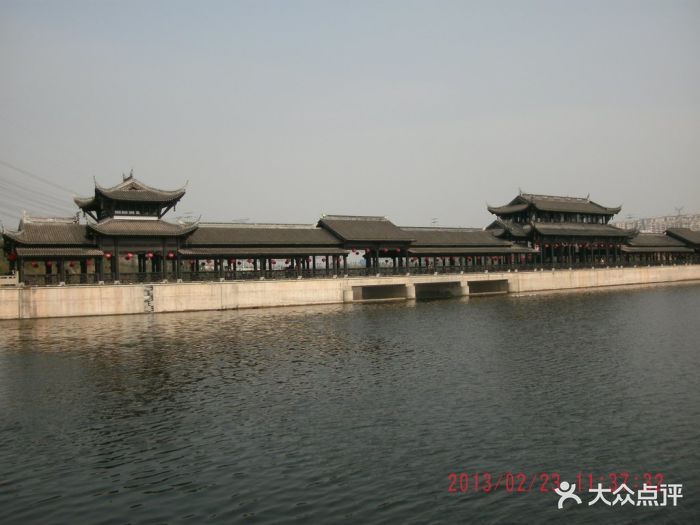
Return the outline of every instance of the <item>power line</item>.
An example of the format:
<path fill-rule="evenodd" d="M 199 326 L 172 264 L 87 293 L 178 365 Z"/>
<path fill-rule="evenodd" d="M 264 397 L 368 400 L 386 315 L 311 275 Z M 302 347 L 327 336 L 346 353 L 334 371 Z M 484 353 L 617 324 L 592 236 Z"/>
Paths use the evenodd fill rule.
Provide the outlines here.
<path fill-rule="evenodd" d="M 49 180 L 41 176 L 28 171 L 24 169 L 18 167 L 4 160 L 0 159 L 0 164 L 1 164 L 15 171 L 40 181 L 53 187 L 61 191 L 63 191 L 73 195 L 78 193 L 70 189 L 60 186 Z"/>
<path fill-rule="evenodd" d="M 55 201 L 66 202 L 66 198 L 57 195 L 55 190 L 51 188 L 47 188 L 43 185 L 29 179 L 22 180 L 18 180 L 18 178 L 13 175 L 9 175 L 0 171 L 0 182 L 4 182 L 6 184 L 10 184 L 12 188 L 20 188 Z"/>
<path fill-rule="evenodd" d="M 0 184 L 0 189 L 3 195 L 12 199 L 20 199 L 28 202 L 40 204 L 62 209 L 70 207 L 66 201 L 58 201 L 38 195 L 30 191 L 18 188 L 7 188 L 4 184 Z"/>
<path fill-rule="evenodd" d="M 21 200 L 29 203 L 43 205 L 59 209 L 65 209 L 71 207 L 69 201 L 46 196 L 34 190 L 25 188 L 18 185 L 13 185 L 9 186 L 6 182 L 0 180 L 0 188 L 2 196 L 10 198 L 12 200 Z"/>
<path fill-rule="evenodd" d="M 70 216 L 75 215 L 66 209 L 54 208 L 34 203 L 29 203 L 15 200 L 10 202 L 0 198 L 0 203 L 6 210 L 23 211 L 39 212 L 50 215 L 55 215 L 60 214 L 66 216 Z"/>
<path fill-rule="evenodd" d="M 50 199 L 36 194 L 35 192 L 21 188 L 15 187 L 8 187 L 4 184 L 0 182 L 0 188 L 4 197 L 9 197 L 12 201 L 19 200 L 25 202 L 63 210 L 64 209 L 72 208 L 66 201 Z"/>

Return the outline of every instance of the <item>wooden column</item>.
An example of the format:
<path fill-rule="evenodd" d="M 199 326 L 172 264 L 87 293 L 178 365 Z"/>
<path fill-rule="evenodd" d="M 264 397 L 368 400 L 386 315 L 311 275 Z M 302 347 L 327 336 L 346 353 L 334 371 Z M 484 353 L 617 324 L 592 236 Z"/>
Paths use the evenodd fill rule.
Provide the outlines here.
<path fill-rule="evenodd" d="M 550 262 L 553 266 L 554 262 L 554 251 L 555 247 L 554 246 L 554 242 L 550 242 Z"/>
<path fill-rule="evenodd" d="M 65 282 L 66 279 L 65 262 L 63 259 L 58 259 L 58 264 L 59 282 Z"/>
<path fill-rule="evenodd" d="M 121 259 L 119 251 L 119 243 L 118 238 L 114 238 L 114 253 L 112 257 L 112 261 L 114 277 L 115 280 L 120 280 L 120 266 L 121 264 L 120 259 Z"/>
<path fill-rule="evenodd" d="M 159 258 L 160 265 L 161 279 L 166 279 L 167 263 L 166 265 L 167 258 L 166 243 L 166 239 L 162 237 L 161 242 L 161 254 Z"/>
<path fill-rule="evenodd" d="M 103 281 L 103 269 L 104 261 L 102 257 L 94 257 L 93 259 L 94 269 L 96 281 Z"/>

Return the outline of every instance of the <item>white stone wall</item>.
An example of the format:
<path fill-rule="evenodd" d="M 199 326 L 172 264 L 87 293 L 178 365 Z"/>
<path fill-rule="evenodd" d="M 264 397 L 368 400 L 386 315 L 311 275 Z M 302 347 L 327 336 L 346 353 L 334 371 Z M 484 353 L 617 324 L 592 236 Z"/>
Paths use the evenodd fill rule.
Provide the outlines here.
<path fill-rule="evenodd" d="M 20 288 L 0 288 L 0 319 L 15 319 L 19 318 L 19 300 Z"/>
<path fill-rule="evenodd" d="M 469 273 L 463 275 L 403 276 L 356 278 L 216 282 L 140 285 L 65 286 L 61 287 L 0 288 L 0 319 L 27 319 L 34 318 L 145 313 L 151 310 L 147 300 L 147 286 L 153 289 L 153 312 L 171 312 L 340 303 L 354 301 L 353 286 L 404 285 L 408 300 L 415 296 L 415 283 L 458 282 L 464 294 L 468 293 L 468 282 L 478 280 L 507 280 L 509 292 L 529 292 L 700 280 L 700 265 L 685 266 L 622 268 L 528 272 Z"/>

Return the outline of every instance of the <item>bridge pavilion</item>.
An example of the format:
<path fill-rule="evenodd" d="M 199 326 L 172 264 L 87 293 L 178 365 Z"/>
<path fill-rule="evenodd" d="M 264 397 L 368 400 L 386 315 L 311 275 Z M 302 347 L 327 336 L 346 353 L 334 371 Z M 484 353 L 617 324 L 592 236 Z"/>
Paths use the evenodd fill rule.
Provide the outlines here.
<path fill-rule="evenodd" d="M 505 205 L 497 207 L 488 206 L 488 210 L 498 218 L 486 228 L 499 238 L 512 240 L 517 243 L 535 248 L 538 263 L 591 264 L 601 260 L 608 264 L 614 264 L 622 261 L 622 245 L 637 232 L 617 228 L 609 223 L 613 216 L 619 212 L 622 207 L 608 207 L 600 205 L 589 198 L 567 197 L 521 193 Z"/>

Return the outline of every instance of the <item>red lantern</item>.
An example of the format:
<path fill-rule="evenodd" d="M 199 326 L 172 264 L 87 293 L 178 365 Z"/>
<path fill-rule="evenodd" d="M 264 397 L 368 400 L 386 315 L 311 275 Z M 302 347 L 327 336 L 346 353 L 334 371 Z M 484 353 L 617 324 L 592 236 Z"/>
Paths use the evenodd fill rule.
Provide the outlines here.
<path fill-rule="evenodd" d="M 150 260 L 151 259 L 152 259 L 154 255 L 152 251 L 151 253 L 150 251 L 146 253 L 146 258 Z"/>
<path fill-rule="evenodd" d="M 51 268 L 53 263 L 51 262 L 53 261 L 46 261 L 45 263 L 46 267 Z"/>
<path fill-rule="evenodd" d="M 367 253 L 368 253 L 372 250 L 371 249 L 367 247 L 363 250 Z"/>
<path fill-rule="evenodd" d="M 170 259 L 174 259 L 175 255 L 173 251 L 169 251 L 167 254 L 167 258 Z"/>
<path fill-rule="evenodd" d="M 10 261 L 16 261 L 18 257 L 16 252 L 13 251 L 8 254 L 7 259 Z"/>
<path fill-rule="evenodd" d="M 31 265 L 34 268 L 38 268 L 39 264 L 36 262 L 32 262 Z"/>
<path fill-rule="evenodd" d="M 71 268 L 74 268 L 75 266 L 75 264 L 72 260 L 69 264 L 70 269 Z"/>
<path fill-rule="evenodd" d="M 468 262 L 471 262 L 472 261 L 472 257 L 470 256 L 468 256 L 467 259 Z"/>
<path fill-rule="evenodd" d="M 112 253 L 108 252 L 107 251 L 104 255 L 107 260 L 111 260 L 112 256 Z"/>
<path fill-rule="evenodd" d="M 384 248 L 383 251 L 384 253 L 388 253 L 389 249 L 388 251 L 388 248 Z"/>
<path fill-rule="evenodd" d="M 128 252 L 125 257 L 126 260 L 129 261 L 133 258 L 133 253 L 129 252 Z"/>
<path fill-rule="evenodd" d="M 429 263 L 430 261 L 430 257 L 425 256 L 427 257 L 424 258 L 426 263 Z"/>

